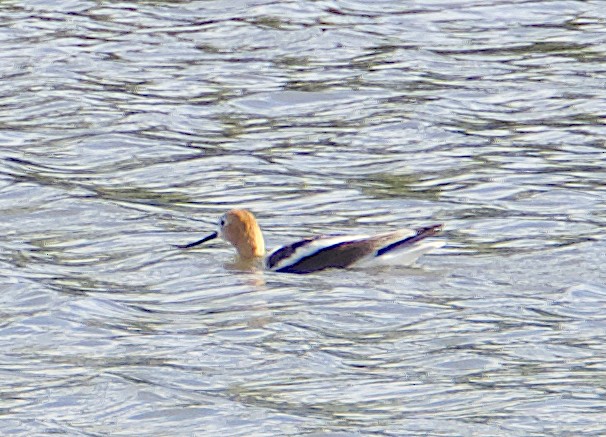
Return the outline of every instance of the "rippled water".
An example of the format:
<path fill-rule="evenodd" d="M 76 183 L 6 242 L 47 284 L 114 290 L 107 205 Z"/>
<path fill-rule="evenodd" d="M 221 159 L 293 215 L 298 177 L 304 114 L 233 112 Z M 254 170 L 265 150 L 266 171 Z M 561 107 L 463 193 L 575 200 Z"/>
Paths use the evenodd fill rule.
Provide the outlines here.
<path fill-rule="evenodd" d="M 3 435 L 466 435 L 606 435 L 606 238 L 606 9 L 601 1 L 284 1 L 89 2 L 73 1 L 4 1 L 0 6 L 0 203 L 2 210 L 0 325 L 0 427 Z M 194 251 L 178 251 L 170 245 L 190 241 L 213 229 L 218 215 L 234 205 L 256 211 L 270 247 L 316 233 L 380 231 L 444 221 L 446 248 L 422 259 L 418 267 L 326 272 L 305 276 L 246 271 L 233 264 L 232 249 L 218 242 Z"/>

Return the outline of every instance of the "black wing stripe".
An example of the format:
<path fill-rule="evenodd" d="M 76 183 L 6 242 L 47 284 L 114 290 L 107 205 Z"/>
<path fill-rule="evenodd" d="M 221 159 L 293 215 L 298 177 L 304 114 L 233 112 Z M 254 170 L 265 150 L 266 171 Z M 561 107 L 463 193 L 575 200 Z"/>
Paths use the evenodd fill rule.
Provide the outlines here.
<path fill-rule="evenodd" d="M 318 239 L 320 237 L 314 237 L 298 241 L 292 244 L 282 247 L 273 253 L 267 258 L 266 262 L 267 268 L 271 269 L 277 265 L 280 261 L 289 257 L 295 253 L 297 249 L 298 249 Z"/>
<path fill-rule="evenodd" d="M 359 240 L 357 241 L 348 241 L 322 248 L 302 258 L 295 263 L 283 267 L 275 271 L 278 272 L 305 274 L 330 268 L 343 268 L 347 267 L 374 251 L 374 242 L 370 240 Z"/>
<path fill-rule="evenodd" d="M 442 228 L 442 224 L 439 224 L 417 229 L 416 230 L 416 235 L 395 242 L 383 247 L 377 251 L 376 256 L 378 257 L 398 248 L 408 245 L 411 245 L 419 241 L 431 236 L 435 235 L 440 232 Z"/>

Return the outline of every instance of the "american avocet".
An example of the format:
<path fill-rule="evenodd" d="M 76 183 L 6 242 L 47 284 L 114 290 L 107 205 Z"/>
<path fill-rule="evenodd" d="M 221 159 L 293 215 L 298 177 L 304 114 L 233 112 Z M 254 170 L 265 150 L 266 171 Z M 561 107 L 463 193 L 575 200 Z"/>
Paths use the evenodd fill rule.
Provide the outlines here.
<path fill-rule="evenodd" d="M 270 253 L 265 259 L 265 267 L 272 271 L 303 274 L 330 268 L 344 268 L 356 265 L 409 265 L 423 254 L 437 247 L 441 247 L 444 243 L 437 241 L 421 241 L 440 232 L 442 225 L 433 225 L 416 229 L 402 229 L 376 235 L 322 236 L 307 238 L 277 249 Z M 263 235 L 253 214 L 245 209 L 233 209 L 224 214 L 219 220 L 219 230 L 197 241 L 176 247 L 185 249 L 193 247 L 215 238 L 220 237 L 232 244 L 242 259 L 260 258 L 266 256 Z"/>

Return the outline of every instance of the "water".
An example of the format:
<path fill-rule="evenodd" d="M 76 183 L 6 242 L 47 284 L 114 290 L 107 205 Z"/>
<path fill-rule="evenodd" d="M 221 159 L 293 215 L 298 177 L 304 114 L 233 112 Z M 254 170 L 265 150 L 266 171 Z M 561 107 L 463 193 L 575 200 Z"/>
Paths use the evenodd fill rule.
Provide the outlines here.
<path fill-rule="evenodd" d="M 606 206 L 606 14 L 600 1 L 238 2 L 73 2 L 5 1 L 0 7 L 0 201 L 2 212 L 0 323 L 0 427 L 3 435 L 433 435 L 606 435 L 605 345 Z M 196 251 L 178 251 L 170 245 L 191 241 L 214 228 L 218 215 L 235 205 L 256 211 L 270 247 L 316 233 L 380 231 L 444 221 L 446 247 L 420 261 L 419 267 L 325 272 L 305 277 L 243 270 L 233 263 L 232 249 L 218 241 Z"/>

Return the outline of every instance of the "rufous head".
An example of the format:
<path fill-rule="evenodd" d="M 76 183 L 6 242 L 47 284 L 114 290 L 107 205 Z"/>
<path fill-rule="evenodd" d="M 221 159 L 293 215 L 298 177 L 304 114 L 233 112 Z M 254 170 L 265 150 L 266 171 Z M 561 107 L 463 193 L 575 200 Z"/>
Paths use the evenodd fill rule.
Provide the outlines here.
<path fill-rule="evenodd" d="M 247 210 L 241 209 L 233 209 L 224 214 L 221 218 L 219 224 L 219 230 L 212 233 L 197 241 L 182 245 L 176 245 L 176 247 L 183 249 L 194 247 L 218 237 L 219 236 L 233 245 L 241 258 L 249 259 L 257 257 L 261 257 L 265 255 L 265 246 L 262 234 L 258 224 L 253 214 Z"/>
<path fill-rule="evenodd" d="M 232 209 L 223 215 L 220 220 L 220 228 L 219 235 L 235 247 L 241 258 L 250 258 L 265 256 L 265 245 L 261 230 L 254 216 L 250 211 L 242 209 Z"/>

